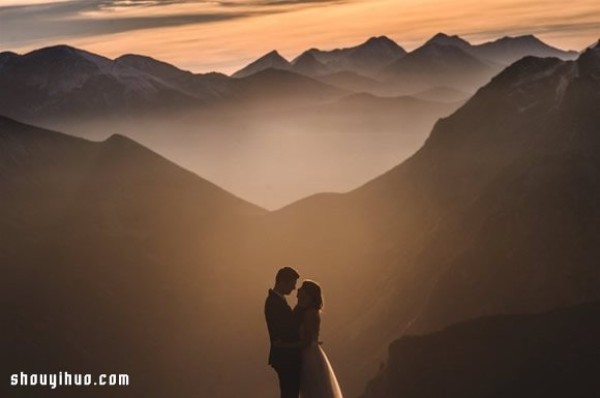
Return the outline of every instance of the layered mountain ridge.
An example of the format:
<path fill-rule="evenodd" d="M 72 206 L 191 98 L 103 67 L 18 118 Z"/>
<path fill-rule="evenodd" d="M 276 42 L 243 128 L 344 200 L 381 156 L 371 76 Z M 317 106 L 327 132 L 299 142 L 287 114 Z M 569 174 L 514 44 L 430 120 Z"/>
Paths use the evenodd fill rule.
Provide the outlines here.
<path fill-rule="evenodd" d="M 8 267 L 1 289 L 11 327 L 2 330 L 9 365 L 25 369 L 67 361 L 86 369 L 97 370 L 110 366 L 128 369 L 139 383 L 130 394 L 238 397 L 241 393 L 267 396 L 272 384 L 270 369 L 256 366 L 266 360 L 266 333 L 260 307 L 276 268 L 288 263 L 322 284 L 328 304 L 322 321 L 325 345 L 347 395 L 358 395 L 386 356 L 389 344 L 404 335 L 435 332 L 457 322 L 489 315 L 538 312 L 600 299 L 597 263 L 600 232 L 600 168 L 597 109 L 600 104 L 600 52 L 592 47 L 575 61 L 525 56 L 493 78 L 452 115 L 439 120 L 422 148 L 405 162 L 346 194 L 319 194 L 270 213 L 233 196 L 118 134 L 98 144 L 0 119 L 0 166 L 3 242 L 0 253 Z M 306 88 L 306 102 L 316 102 L 327 89 L 333 99 L 345 93 L 307 77 L 299 81 L 294 72 L 269 69 L 239 80 L 235 86 L 252 93 L 274 79 L 284 82 L 268 89 L 276 91 L 293 81 L 293 89 Z M 412 98 L 384 99 L 368 94 L 351 94 L 335 104 L 352 111 L 385 107 L 416 106 Z M 402 371 L 402 355 L 415 340 L 394 345 L 382 379 Z M 82 58 L 83 69 L 97 71 L 109 62 Z M 4 53 L 0 58 L 0 73 L 20 56 Z M 395 394 L 395 390 L 380 390 L 378 378 L 367 393 Z M 179 72 L 162 68 L 151 73 Z M 509 321 L 506 329 L 520 330 Z M 206 370 L 198 381 L 197 369 Z"/>
<path fill-rule="evenodd" d="M 345 195 L 317 195 L 295 203 L 270 216 L 275 229 L 270 239 L 287 243 L 273 256 L 283 262 L 297 261 L 307 266 L 309 274 L 318 275 L 332 297 L 346 297 L 343 303 L 333 302 L 339 321 L 352 331 L 352 338 L 338 331 L 335 336 L 349 341 L 362 364 L 341 366 L 346 381 L 375 369 L 385 353 L 387 344 L 373 343 L 372 336 L 377 335 L 384 340 L 390 336 L 434 331 L 456 322 L 489 314 L 537 312 L 599 298 L 596 263 L 598 242 L 597 220 L 599 197 L 598 119 L 593 112 L 600 103 L 597 52 L 589 49 L 576 61 L 562 61 L 558 59 L 524 58 L 496 77 L 454 114 L 439 121 L 423 147 L 412 157 L 387 173 Z"/>
<path fill-rule="evenodd" d="M 574 59 L 578 54 L 573 51 L 564 51 L 550 46 L 532 35 L 505 37 L 497 40 L 475 45 L 456 35 L 450 36 L 443 33 L 437 33 L 422 46 L 409 53 L 392 40 L 385 36 L 373 37 L 358 46 L 328 51 L 313 49 L 307 50 L 290 62 L 286 60 L 274 51 L 264 56 L 233 75 L 237 77 L 247 76 L 260 70 L 273 67 L 279 69 L 289 70 L 317 78 L 342 72 L 351 72 L 369 78 L 374 78 L 390 87 L 385 90 L 375 84 L 366 91 L 388 95 L 428 89 L 436 84 L 449 85 L 456 89 L 466 89 L 473 92 L 504 67 L 527 55 L 542 57 L 558 57 L 564 59 Z M 276 53 L 277 62 L 271 62 Z M 404 69 L 411 69 L 413 73 L 407 73 Z"/>
<path fill-rule="evenodd" d="M 310 49 L 289 63 L 275 49 L 230 77 L 217 73 L 195 74 L 146 56 L 127 54 L 113 60 L 81 50 L 62 45 L 41 49 L 22 55 L 6 52 L 0 54 L 0 84 L 10 96 L 0 94 L 0 113 L 24 121 L 55 126 L 50 120 L 98 118 L 126 118 L 131 115 L 160 114 L 164 115 L 216 105 L 253 101 L 255 95 L 261 95 L 260 91 L 279 82 L 271 82 L 253 92 L 244 91 L 246 78 L 268 69 L 289 71 L 288 80 L 302 81 L 302 77 L 306 76 L 347 91 L 366 92 L 379 96 L 395 96 L 430 90 L 439 86 L 469 93 L 473 92 L 506 65 L 526 55 L 573 57 L 573 52 L 565 52 L 551 47 L 532 36 L 505 38 L 475 46 L 456 36 L 451 37 L 440 33 L 409 54 L 392 40 L 384 36 L 374 37 L 355 47 L 326 51 Z M 294 94 L 290 92 L 285 95 L 291 100 Z"/>

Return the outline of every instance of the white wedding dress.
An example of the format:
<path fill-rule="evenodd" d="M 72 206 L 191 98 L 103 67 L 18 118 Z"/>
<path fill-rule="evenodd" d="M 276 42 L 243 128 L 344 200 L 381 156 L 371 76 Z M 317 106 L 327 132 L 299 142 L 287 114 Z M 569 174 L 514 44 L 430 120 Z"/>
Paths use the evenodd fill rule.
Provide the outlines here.
<path fill-rule="evenodd" d="M 308 310 L 305 315 L 301 330 L 303 338 L 308 339 L 311 343 L 303 350 L 302 359 L 302 374 L 300 394 L 301 398 L 343 398 L 336 376 L 326 355 L 319 343 L 320 315 L 318 310 Z"/>

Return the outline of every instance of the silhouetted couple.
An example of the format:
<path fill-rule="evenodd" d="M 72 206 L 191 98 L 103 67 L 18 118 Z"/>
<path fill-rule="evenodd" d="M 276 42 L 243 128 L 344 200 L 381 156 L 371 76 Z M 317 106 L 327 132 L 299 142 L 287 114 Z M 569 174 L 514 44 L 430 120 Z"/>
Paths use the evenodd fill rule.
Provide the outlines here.
<path fill-rule="evenodd" d="M 299 275 L 293 268 L 285 267 L 278 271 L 275 282 L 275 286 L 269 290 L 265 305 L 265 315 L 271 343 L 269 357 L 269 363 L 277 372 L 281 394 L 281 398 L 296 398 L 300 395 L 304 398 L 342 398 L 342 394 L 332 368 L 319 342 L 320 318 L 323 300 L 320 286 L 313 281 L 305 280 L 297 292 L 297 304 L 293 310 L 287 302 L 285 296 L 290 294 L 295 288 Z"/>

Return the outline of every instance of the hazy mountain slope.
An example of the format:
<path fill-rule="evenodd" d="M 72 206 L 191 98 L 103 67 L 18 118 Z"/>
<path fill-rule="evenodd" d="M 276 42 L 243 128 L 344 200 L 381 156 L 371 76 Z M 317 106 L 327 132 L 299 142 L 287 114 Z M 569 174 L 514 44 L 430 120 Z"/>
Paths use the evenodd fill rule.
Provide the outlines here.
<path fill-rule="evenodd" d="M 127 54 L 119 57 L 114 60 L 115 64 L 123 64 L 147 73 L 154 76 L 161 78 L 166 81 L 182 80 L 194 74 L 188 71 L 184 71 L 174 66 L 147 56 L 132 54 Z"/>
<path fill-rule="evenodd" d="M 216 387 L 225 396 L 239 396 L 239 386 L 222 387 L 217 379 L 231 371 L 215 363 L 230 355 L 218 341 L 235 345 L 231 329 L 224 326 L 233 320 L 222 312 L 232 304 L 218 292 L 225 285 L 219 280 L 220 265 L 210 261 L 214 254 L 236 241 L 237 230 L 247 219 L 262 215 L 264 211 L 233 196 L 122 136 L 114 136 L 104 142 L 96 143 L 24 125 L 2 117 L 0 121 L 0 167 L 2 220 L 0 235 L 8 237 L 0 245 L 0 256 L 4 265 L 1 292 L 3 313 L 8 322 L 2 330 L 4 373 L 64 371 L 90 373 L 112 372 L 129 373 L 132 385 L 119 393 L 123 396 L 162 396 L 173 393 L 179 396 L 213 395 Z M 80 389 L 61 390 L 61 396 L 80 396 Z M 105 396 L 106 390 L 88 390 L 92 396 Z M 218 236 L 225 233 L 229 240 L 221 239 L 221 247 L 216 242 Z M 232 352 L 245 352 L 243 345 Z"/>
<path fill-rule="evenodd" d="M 373 37 L 369 39 L 364 43 L 356 47 L 348 57 L 349 61 L 352 66 L 351 70 L 355 71 L 360 74 L 368 76 L 374 76 L 383 68 L 400 58 L 406 55 L 406 51 L 392 40 L 383 35 L 379 37 Z"/>
<path fill-rule="evenodd" d="M 422 336 L 407 336 L 394 342 L 390 349 L 390 358 L 385 368 L 369 385 L 363 397 L 367 398 L 400 397 L 438 397 L 442 396 L 465 397 L 490 397 L 509 396 L 518 398 L 575 396 L 580 397 L 596 397 L 600 392 L 596 377 L 600 369 L 600 305 L 596 302 L 536 315 L 506 316 L 488 317 L 452 326 L 434 334 Z"/>
<path fill-rule="evenodd" d="M 226 75 L 219 73 L 195 74 L 188 71 L 184 71 L 170 64 L 142 55 L 128 54 L 117 58 L 113 61 L 117 65 L 125 65 L 138 70 L 162 80 L 163 81 L 181 91 L 208 102 L 214 102 L 232 95 L 231 81 Z"/>
<path fill-rule="evenodd" d="M 436 329 L 457 321 L 495 313 L 533 312 L 600 298 L 597 259 L 600 192 L 597 132 L 600 126 L 594 110 L 599 104 L 598 51 L 587 51 L 575 63 L 552 59 L 526 58 L 511 66 L 480 91 L 452 116 L 439 121 L 422 149 L 403 164 L 351 193 L 340 195 L 316 195 L 271 214 L 261 234 L 275 241 L 273 252 L 261 261 L 302 264 L 306 275 L 321 280 L 330 300 L 330 321 L 339 326 L 329 336 L 345 387 L 355 393 L 361 377 L 372 372 L 385 354 L 385 341 L 400 336 L 410 327 L 413 333 Z"/>
<path fill-rule="evenodd" d="M 504 37 L 493 41 L 473 46 L 469 49 L 472 53 L 483 59 L 506 65 L 508 65 L 526 56 L 547 57 L 554 57 L 566 60 L 574 59 L 579 55 L 574 51 L 565 51 L 548 45 L 532 35 L 524 35 L 526 36 L 508 37 Z"/>
<path fill-rule="evenodd" d="M 309 103 L 315 104 L 330 101 L 340 97 L 347 93 L 346 91 L 326 84 L 308 77 L 289 71 L 270 68 L 243 78 L 237 79 L 234 83 L 234 88 L 237 98 L 242 104 L 256 107 L 269 105 L 279 107 Z"/>
<path fill-rule="evenodd" d="M 536 311 L 595 298 L 599 281 L 594 265 L 599 254 L 596 250 L 598 205 L 600 160 L 596 155 L 598 144 L 597 133 L 600 123 L 594 112 L 600 102 L 600 83 L 597 76 L 600 69 L 600 57 L 597 51 L 587 51 L 575 62 L 563 62 L 553 59 L 527 58 L 508 69 L 478 94 L 478 102 L 472 101 L 455 115 L 459 123 L 445 127 L 459 135 L 469 130 L 471 145 L 462 150 L 476 151 L 489 159 L 512 159 L 495 173 L 494 179 L 472 202 L 462 225 L 474 233 L 461 253 L 447 260 L 450 267 L 439 279 L 423 317 L 414 326 L 426 329 L 446 324 L 451 319 L 463 319 L 485 313 Z M 470 110 L 485 115 L 487 121 L 473 123 L 463 117 Z M 475 139 L 482 134 L 496 146 L 482 149 Z M 485 292 L 486 304 L 481 304 L 481 295 Z M 435 130 L 430 141 L 435 139 Z"/>
<path fill-rule="evenodd" d="M 208 108 L 180 117 L 149 119 L 112 127 L 111 131 L 125 134 L 151 148 L 156 148 L 164 155 L 190 170 L 195 170 L 210 181 L 219 181 L 219 185 L 241 196 L 268 208 L 276 209 L 315 192 L 332 191 L 348 191 L 397 165 L 402 160 L 412 155 L 423 143 L 438 118 L 447 116 L 459 107 L 461 103 L 443 103 L 405 98 L 386 98 L 345 94 L 341 97 L 327 97 L 325 102 L 315 95 L 291 97 L 288 104 L 286 96 L 275 96 L 265 105 L 249 99 L 240 99 L 237 105 Z M 108 127 L 94 126 L 97 139 L 102 139 Z M 83 133 L 81 126 L 71 126 L 68 131 Z M 296 93 L 301 94 L 304 87 L 301 79 Z"/>
<path fill-rule="evenodd" d="M 310 52 L 306 52 L 294 60 L 292 68 L 294 72 L 308 76 L 315 77 L 325 74 L 330 72 L 329 68 L 324 64 L 322 62 L 318 61 L 314 54 Z"/>
<path fill-rule="evenodd" d="M 145 185 L 132 185 L 131 190 L 138 190 L 145 200 L 153 201 L 166 200 L 159 207 L 171 200 L 170 196 L 162 198 L 153 191 L 153 197 L 141 190 L 152 190 L 161 189 L 181 196 L 186 202 L 178 202 L 180 208 L 187 206 L 199 216 L 212 218 L 220 213 L 254 213 L 259 209 L 233 196 L 214 185 L 177 166 L 149 150 L 123 136 L 114 135 L 102 143 L 94 143 L 66 135 L 36 128 L 2 117 L 3 155 L 3 164 L 2 177 L 6 180 L 5 187 L 13 186 L 28 195 L 27 189 L 39 189 L 38 184 L 49 183 L 47 188 L 57 190 L 56 196 L 63 199 L 64 193 L 60 189 L 71 190 L 75 188 L 70 185 L 80 182 L 85 178 L 93 178 L 96 189 L 106 195 L 119 195 L 123 187 L 112 193 L 101 185 L 105 183 L 113 188 L 118 184 L 126 185 L 129 177 Z M 66 179 L 60 184 L 51 184 L 41 178 L 45 176 L 57 179 Z M 140 197 L 134 200 L 141 204 Z M 230 206 L 229 210 L 219 207 Z"/>
<path fill-rule="evenodd" d="M 548 45 L 532 35 L 513 37 L 506 37 L 490 42 L 474 45 L 456 35 L 450 36 L 443 33 L 438 33 L 430 39 L 422 46 L 386 67 L 378 76 L 380 80 L 387 80 L 388 91 L 393 89 L 395 93 L 409 94 L 413 91 L 421 91 L 428 90 L 436 86 L 444 86 L 463 91 L 472 92 L 488 82 L 491 77 L 500 71 L 504 67 L 526 56 L 549 57 L 557 57 L 564 60 L 570 60 L 576 58 L 576 52 L 557 49 Z"/>
<path fill-rule="evenodd" d="M 293 63 L 310 55 L 326 67 L 332 73 L 345 71 L 354 72 L 369 77 L 375 76 L 381 69 L 405 55 L 406 51 L 392 40 L 383 35 L 378 37 L 372 37 L 358 46 L 327 51 L 316 49 L 311 49 L 306 51 L 296 58 Z"/>
<path fill-rule="evenodd" d="M 387 87 L 384 83 L 374 79 L 359 75 L 356 72 L 342 71 L 334 73 L 317 76 L 318 80 L 323 82 L 349 91 L 375 94 L 379 92 L 384 92 Z"/>
<path fill-rule="evenodd" d="M 446 87 L 434 87 L 427 90 L 419 92 L 412 94 L 413 97 L 425 100 L 444 102 L 449 102 L 464 101 L 468 99 L 473 94 Z"/>
<path fill-rule="evenodd" d="M 433 44 L 454 46 L 462 49 L 474 56 L 482 60 L 498 64 L 507 66 L 520 59 L 526 56 L 547 57 L 555 57 L 564 60 L 571 60 L 577 57 L 578 53 L 574 51 L 566 51 L 551 46 L 545 43 L 533 35 L 527 35 L 511 37 L 507 36 L 491 41 L 475 45 L 473 45 L 457 35 L 450 36 L 443 33 L 438 33 L 429 40 L 426 44 Z"/>
<path fill-rule="evenodd" d="M 399 97 L 379 97 L 365 93 L 355 94 L 344 97 L 338 101 L 322 106 L 322 113 L 337 112 L 351 119 L 358 119 L 362 118 L 369 119 L 369 116 L 373 116 L 378 114 L 383 118 L 386 114 L 390 119 L 393 117 L 397 118 L 402 114 L 408 123 L 411 117 L 415 120 L 430 120 L 439 118 L 450 114 L 462 105 L 462 101 L 455 101 L 451 104 L 429 100 L 424 100 L 409 96 Z M 378 128 L 371 122 L 372 129 Z M 358 123 L 360 120 L 353 120 L 353 123 Z M 364 116 L 365 112 L 368 116 Z"/>
<path fill-rule="evenodd" d="M 469 53 L 467 49 L 451 45 L 442 44 L 432 41 L 408 54 L 404 57 L 386 67 L 379 77 L 386 80 L 398 90 L 407 93 L 425 90 L 437 86 L 444 86 L 465 91 L 473 91 L 489 81 L 492 76 L 500 70 L 499 66 L 489 64 L 482 61 Z"/>

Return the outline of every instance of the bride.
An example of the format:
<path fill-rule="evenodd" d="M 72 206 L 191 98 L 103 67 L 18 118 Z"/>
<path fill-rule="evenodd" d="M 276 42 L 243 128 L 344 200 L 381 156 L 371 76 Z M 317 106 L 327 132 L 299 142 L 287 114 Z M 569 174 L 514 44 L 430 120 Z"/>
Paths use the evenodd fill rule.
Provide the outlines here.
<path fill-rule="evenodd" d="M 321 317 L 321 310 L 323 306 L 323 300 L 320 286 L 315 281 L 305 280 L 297 293 L 298 302 L 295 310 L 301 319 L 300 333 L 305 347 L 302 353 L 302 370 L 300 394 L 302 398 L 343 398 L 341 391 L 334 372 L 326 355 L 320 345 L 319 336 Z"/>

